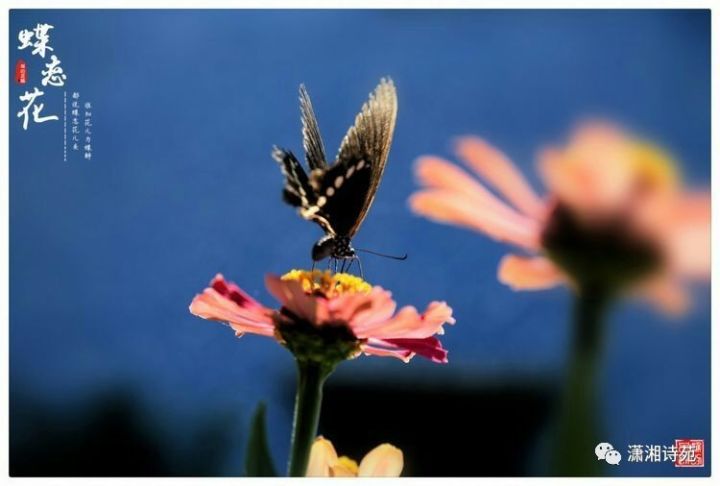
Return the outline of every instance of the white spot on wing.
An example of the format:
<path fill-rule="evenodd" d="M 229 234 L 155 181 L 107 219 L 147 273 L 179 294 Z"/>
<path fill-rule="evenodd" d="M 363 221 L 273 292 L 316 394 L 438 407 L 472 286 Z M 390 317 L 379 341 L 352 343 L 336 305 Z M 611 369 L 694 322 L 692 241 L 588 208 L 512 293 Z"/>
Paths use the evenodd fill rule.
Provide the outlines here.
<path fill-rule="evenodd" d="M 310 207 L 302 210 L 301 213 L 302 217 L 306 219 L 310 219 L 318 212 L 320 208 L 317 206 L 312 206 Z"/>
<path fill-rule="evenodd" d="M 343 176 L 337 176 L 334 182 L 335 189 L 336 188 L 340 188 L 344 180 Z"/>
<path fill-rule="evenodd" d="M 328 187 L 326 191 L 326 195 L 329 197 L 333 196 L 335 192 L 335 189 L 332 187 Z"/>

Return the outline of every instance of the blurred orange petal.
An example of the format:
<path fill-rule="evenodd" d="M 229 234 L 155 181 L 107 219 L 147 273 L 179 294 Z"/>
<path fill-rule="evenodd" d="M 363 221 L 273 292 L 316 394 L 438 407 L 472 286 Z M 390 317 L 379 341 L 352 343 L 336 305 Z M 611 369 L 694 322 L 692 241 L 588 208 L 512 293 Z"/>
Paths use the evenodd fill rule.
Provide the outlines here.
<path fill-rule="evenodd" d="M 555 265 L 549 259 L 542 257 L 523 257 L 516 255 L 506 255 L 501 261 L 498 271 L 498 279 L 512 288 L 516 290 L 534 290 L 551 288 L 558 285 L 565 283 L 565 278 Z"/>
<path fill-rule="evenodd" d="M 530 186 L 526 179 L 513 163 L 500 151 L 479 137 L 467 136 L 458 139 L 455 146 L 456 153 L 483 178 L 499 190 L 502 195 L 516 207 L 527 215 L 537 218 L 541 217 L 544 211 L 544 203 Z"/>
<path fill-rule="evenodd" d="M 538 160 L 538 170 L 545 184 L 550 190 L 553 197 L 571 207 L 583 211 L 600 209 L 600 199 L 597 193 L 597 179 L 591 171 L 582 170 L 582 168 L 568 164 L 563 153 L 553 148 L 546 148 L 539 153 Z"/>
<path fill-rule="evenodd" d="M 528 218 L 518 215 L 514 217 L 504 217 L 486 207 L 469 203 L 466 198 L 447 191 L 437 190 L 426 190 L 417 192 L 410 197 L 409 204 L 413 211 L 436 221 L 463 226 L 475 230 L 481 231 L 498 240 L 514 244 L 527 249 L 533 250 L 538 248 L 539 227 L 538 223 Z"/>
<path fill-rule="evenodd" d="M 430 156 L 422 156 L 415 162 L 415 173 L 420 183 L 427 187 L 446 191 L 467 198 L 468 203 L 474 206 L 483 206 L 489 211 L 494 211 L 501 217 L 505 217 L 513 219 L 520 216 L 517 211 L 512 208 L 493 194 L 483 185 L 458 166 L 438 157 Z"/>
<path fill-rule="evenodd" d="M 697 279 L 706 280 L 710 278 L 711 256 L 711 199 L 708 193 L 695 193 L 687 196 L 677 205 L 673 223 L 668 229 L 668 245 L 671 253 L 670 258 L 675 270 L 681 275 Z"/>
<path fill-rule="evenodd" d="M 673 316 L 678 316 L 684 314 L 690 306 L 690 298 L 684 287 L 678 282 L 670 278 L 657 278 L 647 282 L 638 289 L 638 293 L 649 301 L 664 313 Z"/>

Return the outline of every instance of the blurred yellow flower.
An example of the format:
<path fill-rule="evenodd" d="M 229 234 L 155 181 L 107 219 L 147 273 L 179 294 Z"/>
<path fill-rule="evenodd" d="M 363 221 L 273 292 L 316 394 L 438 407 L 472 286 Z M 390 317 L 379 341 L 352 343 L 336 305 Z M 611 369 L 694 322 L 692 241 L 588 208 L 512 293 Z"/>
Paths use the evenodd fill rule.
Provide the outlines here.
<path fill-rule="evenodd" d="M 338 456 L 334 447 L 330 441 L 320 436 L 315 441 L 312 446 L 306 477 L 399 477 L 403 468 L 403 454 L 401 450 L 387 443 L 379 445 L 369 452 L 361 461 L 359 465 L 353 460 L 345 456 Z"/>

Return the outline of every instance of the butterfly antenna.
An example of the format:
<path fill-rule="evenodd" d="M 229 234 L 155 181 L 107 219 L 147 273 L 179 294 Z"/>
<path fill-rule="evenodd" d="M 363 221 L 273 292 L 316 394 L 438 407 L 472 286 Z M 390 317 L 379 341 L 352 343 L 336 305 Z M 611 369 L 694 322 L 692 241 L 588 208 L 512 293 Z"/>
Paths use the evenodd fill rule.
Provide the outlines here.
<path fill-rule="evenodd" d="M 371 254 L 382 257 L 402 261 L 407 259 L 409 255 L 405 254 L 401 256 L 399 256 L 386 254 L 365 249 L 356 249 L 356 251 Z"/>

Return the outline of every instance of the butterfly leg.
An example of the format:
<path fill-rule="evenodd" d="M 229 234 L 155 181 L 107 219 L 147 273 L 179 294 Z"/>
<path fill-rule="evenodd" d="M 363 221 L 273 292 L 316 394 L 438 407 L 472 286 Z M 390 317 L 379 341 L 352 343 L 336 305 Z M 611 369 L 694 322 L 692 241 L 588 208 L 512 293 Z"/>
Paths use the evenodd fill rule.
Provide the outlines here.
<path fill-rule="evenodd" d="M 360 273 L 360 277 L 364 280 L 364 274 L 363 269 L 360 258 L 357 256 L 356 255 L 353 259 L 357 261 Z"/>
<path fill-rule="evenodd" d="M 311 268 L 311 272 L 314 272 L 316 264 L 317 263 L 313 260 Z"/>

